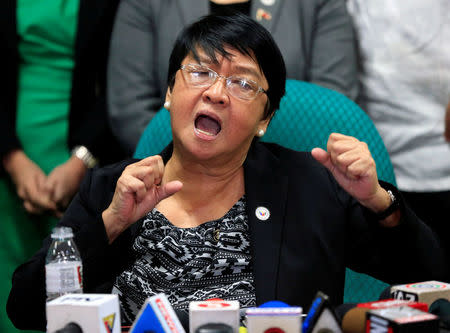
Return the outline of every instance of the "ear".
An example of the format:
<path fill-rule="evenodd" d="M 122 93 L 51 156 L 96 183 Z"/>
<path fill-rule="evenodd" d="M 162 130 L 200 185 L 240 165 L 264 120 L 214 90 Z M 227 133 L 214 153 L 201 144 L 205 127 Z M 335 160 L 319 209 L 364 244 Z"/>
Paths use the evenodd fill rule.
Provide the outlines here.
<path fill-rule="evenodd" d="M 165 102 L 170 102 L 171 100 L 171 90 L 169 86 L 167 89 L 167 90 L 165 98 Z"/>
<path fill-rule="evenodd" d="M 258 130 L 264 130 L 264 132 L 267 132 L 267 128 L 271 120 L 273 115 L 271 115 L 271 116 L 265 119 L 260 120 L 258 127 Z"/>

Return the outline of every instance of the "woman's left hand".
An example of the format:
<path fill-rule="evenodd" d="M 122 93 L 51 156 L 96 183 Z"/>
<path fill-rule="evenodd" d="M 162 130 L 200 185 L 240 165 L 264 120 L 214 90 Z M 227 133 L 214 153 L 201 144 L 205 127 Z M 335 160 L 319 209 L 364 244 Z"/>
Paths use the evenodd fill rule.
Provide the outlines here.
<path fill-rule="evenodd" d="M 87 169 L 83 162 L 79 158 L 72 156 L 68 161 L 56 167 L 48 176 L 43 189 L 50 194 L 50 196 L 57 205 L 58 209 L 55 213 L 56 217 L 61 217 L 64 211 L 77 191 L 85 174 Z"/>
<path fill-rule="evenodd" d="M 332 173 L 336 180 L 341 186 L 344 189 L 364 206 L 375 212 L 382 212 L 390 206 L 391 202 L 389 195 L 379 184 L 376 169 L 376 165 L 366 143 L 360 141 L 353 137 L 337 133 L 332 133 L 329 138 L 327 145 L 328 152 L 320 148 L 314 148 L 311 153 L 314 158 L 322 164 Z"/>

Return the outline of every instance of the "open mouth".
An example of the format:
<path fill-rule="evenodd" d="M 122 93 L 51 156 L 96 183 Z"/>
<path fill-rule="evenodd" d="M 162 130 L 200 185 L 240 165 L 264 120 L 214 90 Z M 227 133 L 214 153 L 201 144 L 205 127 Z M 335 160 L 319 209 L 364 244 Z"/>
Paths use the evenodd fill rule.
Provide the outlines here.
<path fill-rule="evenodd" d="M 199 115 L 195 120 L 195 129 L 199 132 L 206 135 L 211 136 L 217 136 L 218 134 L 221 130 L 221 126 L 219 122 L 211 117 L 206 115 Z"/>

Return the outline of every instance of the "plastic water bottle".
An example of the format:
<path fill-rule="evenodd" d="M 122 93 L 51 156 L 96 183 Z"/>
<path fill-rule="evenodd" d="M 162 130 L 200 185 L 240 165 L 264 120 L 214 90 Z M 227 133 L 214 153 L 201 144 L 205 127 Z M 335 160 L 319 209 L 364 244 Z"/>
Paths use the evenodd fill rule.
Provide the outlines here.
<path fill-rule="evenodd" d="M 80 254 L 73 240 L 73 233 L 71 227 L 55 227 L 51 233 L 52 242 L 47 254 L 45 267 L 46 277 L 47 302 L 51 300 L 67 293 L 82 293 L 83 284 L 82 283 L 82 263 Z"/>

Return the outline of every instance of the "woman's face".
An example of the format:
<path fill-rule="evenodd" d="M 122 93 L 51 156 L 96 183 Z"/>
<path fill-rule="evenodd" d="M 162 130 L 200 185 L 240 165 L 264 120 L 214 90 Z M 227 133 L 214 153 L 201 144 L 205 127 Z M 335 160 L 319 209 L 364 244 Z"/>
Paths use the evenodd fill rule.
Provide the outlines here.
<path fill-rule="evenodd" d="M 171 122 L 175 149 L 201 160 L 218 159 L 244 159 L 254 137 L 261 129 L 265 131 L 270 119 L 263 119 L 264 110 L 267 102 L 267 95 L 261 91 L 253 100 L 246 100 L 236 97 L 229 93 L 226 87 L 225 79 L 219 78 L 209 87 L 192 86 L 185 78 L 181 70 L 177 70 L 173 88 L 167 92 L 166 101 L 170 101 Z M 214 63 L 202 50 L 198 50 L 200 65 L 208 67 L 220 75 L 226 77 L 232 76 L 248 79 L 254 81 L 265 90 L 269 89 L 267 81 L 256 62 L 250 57 L 230 48 L 224 48 L 231 55 L 228 59 L 220 55 L 217 56 L 218 63 Z M 182 65 L 193 64 L 199 64 L 191 54 L 182 61 Z"/>

